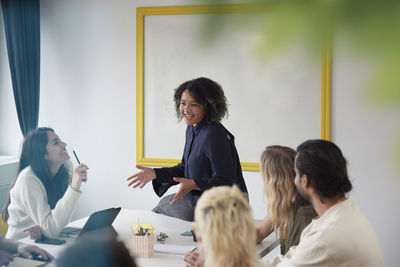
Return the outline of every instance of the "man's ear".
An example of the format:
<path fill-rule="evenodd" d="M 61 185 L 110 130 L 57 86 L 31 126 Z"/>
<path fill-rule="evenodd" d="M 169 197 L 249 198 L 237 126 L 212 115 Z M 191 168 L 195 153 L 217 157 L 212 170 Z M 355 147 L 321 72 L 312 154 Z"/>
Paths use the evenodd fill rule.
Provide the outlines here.
<path fill-rule="evenodd" d="M 301 177 L 301 183 L 303 187 L 303 188 L 307 188 L 311 185 L 310 184 L 309 180 L 306 174 L 303 174 Z"/>

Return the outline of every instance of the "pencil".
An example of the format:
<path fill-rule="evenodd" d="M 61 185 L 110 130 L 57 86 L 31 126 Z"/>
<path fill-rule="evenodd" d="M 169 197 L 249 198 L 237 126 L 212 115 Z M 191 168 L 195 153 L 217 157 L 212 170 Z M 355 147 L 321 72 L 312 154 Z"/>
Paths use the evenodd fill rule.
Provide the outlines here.
<path fill-rule="evenodd" d="M 80 163 L 80 162 L 74 150 L 72 150 L 75 157 L 78 163 L 79 165 Z"/>

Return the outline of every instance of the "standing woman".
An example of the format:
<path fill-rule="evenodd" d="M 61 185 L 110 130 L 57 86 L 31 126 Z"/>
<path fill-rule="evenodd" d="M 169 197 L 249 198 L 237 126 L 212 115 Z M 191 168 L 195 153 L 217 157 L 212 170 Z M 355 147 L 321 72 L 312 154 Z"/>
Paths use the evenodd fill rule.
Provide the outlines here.
<path fill-rule="evenodd" d="M 286 254 L 290 247 L 298 244 L 303 230 L 317 214 L 311 204 L 300 195 L 297 191 L 294 182 L 295 175 L 294 166 L 296 151 L 289 147 L 277 146 L 268 146 L 262 154 L 260 165 L 261 173 L 264 183 L 264 190 L 266 195 L 268 215 L 257 228 L 257 243 L 261 242 L 262 240 L 275 230 L 280 235 L 281 254 Z"/>
<path fill-rule="evenodd" d="M 87 173 L 88 167 L 84 164 L 80 164 L 73 172 L 71 160 L 66 150 L 66 143 L 62 142 L 52 128 L 39 128 L 30 131 L 25 138 L 23 144 L 18 168 L 17 177 L 11 185 L 7 202 L 3 211 L 3 219 L 9 226 L 6 238 L 19 239 L 30 235 L 32 239 L 37 239 L 43 235 L 49 238 L 54 238 L 58 236 L 61 231 L 69 221 L 76 203 L 81 193 L 80 188 L 82 181 L 87 182 Z"/>
<path fill-rule="evenodd" d="M 185 146 L 181 163 L 173 167 L 153 169 L 141 166 L 135 166 L 142 171 L 130 176 L 127 180 L 133 179 L 128 186 L 143 188 L 148 182 L 152 181 L 154 191 L 160 198 L 172 185 L 181 184 L 176 194 L 169 195 L 163 198 L 153 211 L 185 220 L 192 221 L 194 217 L 194 208 L 198 199 L 204 191 L 216 186 L 236 184 L 242 191 L 248 193 L 243 177 L 239 157 L 234 142 L 234 137 L 220 122 L 227 114 L 227 102 L 223 91 L 220 85 L 210 79 L 201 77 L 182 83 L 175 91 L 174 98 L 175 106 L 178 118 L 184 120 L 187 125 Z"/>

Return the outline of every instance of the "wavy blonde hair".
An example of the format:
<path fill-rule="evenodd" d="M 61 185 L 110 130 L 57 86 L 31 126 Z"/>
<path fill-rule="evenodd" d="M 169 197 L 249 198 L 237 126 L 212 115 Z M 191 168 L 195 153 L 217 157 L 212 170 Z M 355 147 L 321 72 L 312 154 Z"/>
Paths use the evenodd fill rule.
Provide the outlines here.
<path fill-rule="evenodd" d="M 267 200 L 267 211 L 272 220 L 275 232 L 280 234 L 280 239 L 286 239 L 289 229 L 289 222 L 292 210 L 295 205 L 295 198 L 296 190 L 294 182 L 295 175 L 294 166 L 296 151 L 291 148 L 283 146 L 268 146 L 261 155 L 260 164 L 261 173 L 264 183 L 264 189 Z"/>
<path fill-rule="evenodd" d="M 204 266 L 231 266 L 253 266 L 257 260 L 255 245 L 255 228 L 253 219 L 251 215 L 251 209 L 246 197 L 237 186 L 230 187 L 226 186 L 218 186 L 204 192 L 197 203 L 195 210 L 195 227 L 196 235 L 201 238 L 200 248 L 204 255 Z"/>

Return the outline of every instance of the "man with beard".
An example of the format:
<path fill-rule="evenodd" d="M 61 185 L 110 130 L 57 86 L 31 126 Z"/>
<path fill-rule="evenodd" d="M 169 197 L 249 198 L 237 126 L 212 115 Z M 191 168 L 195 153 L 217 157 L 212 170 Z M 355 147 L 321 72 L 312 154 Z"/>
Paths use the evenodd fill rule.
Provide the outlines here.
<path fill-rule="evenodd" d="M 313 220 L 303 231 L 298 245 L 291 248 L 286 255 L 277 255 L 271 262 L 265 262 L 266 266 L 358 266 L 363 267 L 374 266 L 384 266 L 384 260 L 378 240 L 371 226 L 356 204 L 351 202 L 346 195 L 352 188 L 347 172 L 346 161 L 340 149 L 332 142 L 321 140 L 309 140 L 298 146 L 294 169 L 296 173 L 295 184 L 298 191 L 304 198 L 311 202 L 319 217 Z"/>

